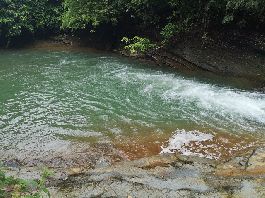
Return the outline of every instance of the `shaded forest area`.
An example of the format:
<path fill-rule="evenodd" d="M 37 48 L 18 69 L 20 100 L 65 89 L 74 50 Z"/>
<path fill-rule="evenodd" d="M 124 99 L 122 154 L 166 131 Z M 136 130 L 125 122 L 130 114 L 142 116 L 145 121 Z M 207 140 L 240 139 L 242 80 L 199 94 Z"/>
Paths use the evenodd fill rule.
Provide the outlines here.
<path fill-rule="evenodd" d="M 254 32 L 260 33 L 265 31 L 265 0 L 66 0 L 62 1 L 58 0 L 0 0 L 0 45 L 3 47 L 10 47 L 15 46 L 22 42 L 31 42 L 33 39 L 46 38 L 53 35 L 65 34 L 72 35 L 77 35 L 83 38 L 95 38 L 101 41 L 112 42 L 115 46 L 124 37 L 132 38 L 135 36 L 148 39 L 140 40 L 149 44 L 149 39 L 153 42 L 161 44 L 171 44 L 180 38 L 183 39 L 183 35 L 195 35 L 203 39 L 207 39 L 211 35 L 220 33 L 225 34 L 228 32 L 234 35 L 243 33 Z M 135 42 L 140 41 L 137 37 Z"/>

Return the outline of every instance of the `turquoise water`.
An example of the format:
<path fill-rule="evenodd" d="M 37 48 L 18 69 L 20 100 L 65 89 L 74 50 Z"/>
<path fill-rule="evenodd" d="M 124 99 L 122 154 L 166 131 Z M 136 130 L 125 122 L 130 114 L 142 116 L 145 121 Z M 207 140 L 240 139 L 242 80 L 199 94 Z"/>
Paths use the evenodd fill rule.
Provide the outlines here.
<path fill-rule="evenodd" d="M 265 94 L 248 90 L 240 86 L 240 81 L 222 77 L 211 76 L 210 80 L 203 77 L 196 77 L 176 73 L 170 70 L 161 69 L 156 67 L 110 54 L 86 52 L 31 50 L 23 50 L 19 51 L 0 51 L 0 145 L 2 150 L 18 149 L 21 153 L 25 150 L 43 151 L 57 148 L 72 141 L 70 139 L 90 139 L 101 141 L 110 141 L 114 138 L 130 136 L 132 134 L 139 134 L 146 136 L 151 133 L 158 134 L 171 134 L 177 130 L 196 130 L 214 133 L 222 132 L 237 134 L 256 134 L 262 137 L 265 133 Z"/>

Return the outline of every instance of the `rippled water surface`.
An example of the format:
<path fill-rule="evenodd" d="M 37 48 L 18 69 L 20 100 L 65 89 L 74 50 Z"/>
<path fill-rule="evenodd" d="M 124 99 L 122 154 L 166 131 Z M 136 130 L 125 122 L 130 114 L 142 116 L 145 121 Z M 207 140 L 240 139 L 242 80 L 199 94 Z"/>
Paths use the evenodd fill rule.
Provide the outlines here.
<path fill-rule="evenodd" d="M 151 134 L 158 138 L 152 141 L 159 141 L 159 137 L 170 137 L 176 130 L 199 131 L 213 133 L 244 134 L 256 134 L 260 137 L 264 137 L 265 131 L 265 94 L 246 90 L 233 85 L 228 79 L 208 80 L 186 76 L 170 71 L 163 70 L 134 61 L 108 54 L 82 52 L 52 51 L 35 51 L 1 51 L 0 56 L 0 145 L 2 150 L 16 149 L 21 152 L 25 150 L 43 151 L 56 149 L 72 141 L 111 141 L 118 138 L 129 138 L 133 136 L 147 137 Z"/>

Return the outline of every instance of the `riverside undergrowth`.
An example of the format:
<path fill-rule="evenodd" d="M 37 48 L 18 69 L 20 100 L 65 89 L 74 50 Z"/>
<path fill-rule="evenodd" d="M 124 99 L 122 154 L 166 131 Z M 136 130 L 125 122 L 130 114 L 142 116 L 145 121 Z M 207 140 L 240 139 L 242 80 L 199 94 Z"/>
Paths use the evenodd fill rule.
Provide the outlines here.
<path fill-rule="evenodd" d="M 47 188 L 46 185 L 47 178 L 53 174 L 47 169 L 44 169 L 39 179 L 35 180 L 31 179 L 31 180 L 16 178 L 12 176 L 7 176 L 5 172 L 6 171 L 4 171 L 0 169 L 0 198 L 35 198 L 50 197 L 50 193 Z"/>

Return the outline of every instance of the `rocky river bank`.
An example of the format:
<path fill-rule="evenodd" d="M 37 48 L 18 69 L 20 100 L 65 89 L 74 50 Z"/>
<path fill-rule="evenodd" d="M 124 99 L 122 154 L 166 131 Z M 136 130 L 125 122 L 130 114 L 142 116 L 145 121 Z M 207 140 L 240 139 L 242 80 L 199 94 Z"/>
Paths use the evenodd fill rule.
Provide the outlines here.
<path fill-rule="evenodd" d="M 178 71 L 191 73 L 201 71 L 205 73 L 212 73 L 224 76 L 236 77 L 238 78 L 247 79 L 251 85 L 261 91 L 264 91 L 265 83 L 265 37 L 261 34 L 245 34 L 241 35 L 230 33 L 226 35 L 222 34 L 204 38 L 203 39 L 197 36 L 184 36 L 183 39 L 177 39 L 168 46 L 159 48 L 150 52 L 145 56 L 139 56 L 140 59 L 145 59 L 150 60 L 161 66 L 167 66 Z"/>
<path fill-rule="evenodd" d="M 157 155 L 136 160 L 131 161 L 117 160 L 116 162 L 109 160 L 114 156 L 99 157 L 96 152 L 86 153 L 86 156 L 79 156 L 79 160 L 91 160 L 89 166 L 78 166 L 73 164 L 67 167 L 66 162 L 60 162 L 57 158 L 57 163 L 51 159 L 53 170 L 55 174 L 50 178 L 47 184 L 53 197 L 212 197 L 230 197 L 261 198 L 265 196 L 265 148 L 256 148 L 248 152 L 225 161 L 214 160 L 192 156 L 185 156 L 178 154 Z M 9 174 L 24 178 L 38 178 L 42 166 L 25 165 L 27 166 L 20 165 L 18 161 L 10 160 L 4 162 L 7 167 L 9 166 Z M 100 150 L 105 147 L 109 153 L 110 149 L 109 145 L 101 145 Z M 69 164 L 72 161 L 68 159 Z"/>
<path fill-rule="evenodd" d="M 16 177 L 27 179 L 39 178 L 44 167 L 53 171 L 55 174 L 48 179 L 47 184 L 51 193 L 52 197 L 146 197 L 214 197 L 261 198 L 265 196 L 265 150 L 263 144 L 253 144 L 242 152 L 237 151 L 233 151 L 234 146 L 229 150 L 223 147 L 220 141 L 213 142 L 221 148 L 225 149 L 223 153 L 231 153 L 230 156 L 224 156 L 218 159 L 209 159 L 209 153 L 214 152 L 218 155 L 223 154 L 219 149 L 212 152 L 212 143 L 206 141 L 200 142 L 195 142 L 191 145 L 190 152 L 190 156 L 186 156 L 177 151 L 172 154 L 165 154 L 155 155 L 150 153 L 148 157 L 139 157 L 134 160 L 128 160 L 128 154 L 129 150 L 121 150 L 112 144 L 105 142 L 89 145 L 85 143 L 72 143 L 70 147 L 65 148 L 60 151 L 47 153 L 45 157 L 32 154 L 27 154 L 16 157 L 16 153 L 11 154 L 7 152 L 1 154 L 1 159 L 7 173 Z M 198 151 L 201 145 L 206 149 L 200 151 L 200 157 L 198 157 Z M 183 145 L 188 152 L 188 144 Z M 135 149 L 130 145 L 131 150 Z M 238 145 L 235 141 L 233 145 Z"/>

